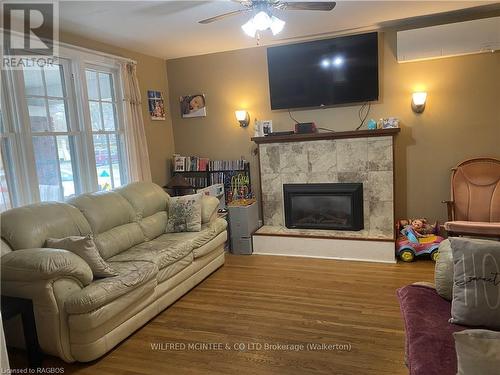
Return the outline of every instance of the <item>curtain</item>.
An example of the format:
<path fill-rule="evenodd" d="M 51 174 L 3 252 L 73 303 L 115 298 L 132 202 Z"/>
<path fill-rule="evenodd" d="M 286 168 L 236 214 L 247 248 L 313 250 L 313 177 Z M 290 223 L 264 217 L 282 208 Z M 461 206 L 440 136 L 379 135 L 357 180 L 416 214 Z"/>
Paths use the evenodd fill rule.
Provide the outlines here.
<path fill-rule="evenodd" d="M 124 117 L 126 155 L 128 167 L 129 182 L 140 181 L 151 181 L 151 171 L 149 161 L 149 157 L 142 113 L 141 100 L 141 95 L 136 70 L 136 65 L 131 63 L 122 63 L 120 72 L 123 85 Z"/>

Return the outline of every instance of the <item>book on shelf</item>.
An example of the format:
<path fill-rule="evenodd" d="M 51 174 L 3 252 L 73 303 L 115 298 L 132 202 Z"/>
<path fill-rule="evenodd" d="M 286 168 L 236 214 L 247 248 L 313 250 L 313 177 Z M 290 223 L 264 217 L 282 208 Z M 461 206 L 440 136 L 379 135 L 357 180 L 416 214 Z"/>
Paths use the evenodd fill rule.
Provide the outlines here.
<path fill-rule="evenodd" d="M 174 170 L 175 172 L 206 171 L 209 162 L 209 158 L 202 158 L 194 156 L 182 156 L 175 153 L 173 157 Z"/>
<path fill-rule="evenodd" d="M 178 155 L 174 155 L 174 171 L 176 172 L 180 172 L 185 171 L 185 157 Z"/>
<path fill-rule="evenodd" d="M 240 170 L 244 170 L 245 168 L 246 161 L 243 159 L 239 159 L 237 160 L 213 160 L 209 162 L 209 167 L 211 171 L 223 171 Z"/>

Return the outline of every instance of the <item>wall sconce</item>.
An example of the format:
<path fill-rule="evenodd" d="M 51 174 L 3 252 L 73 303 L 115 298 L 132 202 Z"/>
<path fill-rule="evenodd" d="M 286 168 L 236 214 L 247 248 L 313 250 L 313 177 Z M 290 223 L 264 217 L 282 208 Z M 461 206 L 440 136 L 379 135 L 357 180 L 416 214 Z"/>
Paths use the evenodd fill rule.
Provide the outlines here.
<path fill-rule="evenodd" d="M 412 110 L 416 113 L 421 113 L 424 111 L 426 102 L 427 92 L 414 92 L 412 95 Z"/>
<path fill-rule="evenodd" d="M 250 122 L 250 118 L 249 113 L 245 110 L 239 110 L 235 111 L 236 118 L 238 121 L 241 127 L 243 127 L 243 128 L 248 126 Z"/>

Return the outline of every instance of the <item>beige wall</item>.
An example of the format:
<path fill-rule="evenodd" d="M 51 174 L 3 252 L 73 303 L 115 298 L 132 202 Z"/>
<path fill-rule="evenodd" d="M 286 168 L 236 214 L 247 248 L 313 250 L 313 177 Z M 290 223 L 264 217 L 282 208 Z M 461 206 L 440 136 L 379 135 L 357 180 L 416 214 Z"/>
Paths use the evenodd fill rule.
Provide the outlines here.
<path fill-rule="evenodd" d="M 170 175 L 170 160 L 174 150 L 174 145 L 172 129 L 172 123 L 169 115 L 165 121 L 152 121 L 149 115 L 147 105 L 147 90 L 158 90 L 163 92 L 164 96 L 168 96 L 168 88 L 167 73 L 165 67 L 165 60 L 160 58 L 149 56 L 109 45 L 66 33 L 61 33 L 60 38 L 61 41 L 67 43 L 120 56 L 127 57 L 137 61 L 137 73 L 143 100 L 142 106 L 143 110 L 143 115 L 153 182 L 161 185 L 165 185 Z M 167 114 L 169 113 L 168 102 L 167 100 L 166 105 Z"/>
<path fill-rule="evenodd" d="M 490 53 L 403 64 L 398 64 L 395 57 L 397 35 L 393 30 L 381 34 L 380 61 L 380 101 L 373 105 L 369 118 L 395 116 L 401 119 L 402 130 L 396 139 L 396 216 L 424 216 L 434 219 L 445 220 L 446 208 L 439 202 L 449 197 L 449 170 L 456 164 L 465 159 L 482 155 L 500 157 L 500 52 Z M 177 59 L 167 61 L 170 93 L 170 102 L 176 153 L 228 159 L 243 156 L 253 163 L 254 188 L 258 186 L 257 158 L 252 154 L 255 144 L 249 140 L 253 133 L 252 126 L 246 129 L 239 128 L 234 116 L 234 109 L 247 109 L 253 118 L 273 120 L 273 130 L 291 130 L 293 123 L 284 111 L 270 111 L 266 54 L 266 48 L 257 48 Z M 360 123 L 357 116 L 359 105 L 334 108 L 297 111 L 292 113 L 300 122 L 314 121 L 318 126 L 338 130 L 353 130 Z M 207 101 L 207 118 L 180 119 L 178 96 L 203 92 Z M 413 113 L 410 106 L 412 91 L 425 89 L 429 93 L 425 113 L 418 115 Z"/>

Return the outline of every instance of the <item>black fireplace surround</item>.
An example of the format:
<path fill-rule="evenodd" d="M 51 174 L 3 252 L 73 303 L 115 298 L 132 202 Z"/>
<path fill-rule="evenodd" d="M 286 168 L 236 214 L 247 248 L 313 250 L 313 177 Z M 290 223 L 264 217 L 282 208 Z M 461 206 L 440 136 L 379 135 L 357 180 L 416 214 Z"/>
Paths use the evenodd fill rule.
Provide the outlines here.
<path fill-rule="evenodd" d="M 347 230 L 356 231 L 364 229 L 363 206 L 363 183 L 323 183 L 319 184 L 283 184 L 285 217 L 286 228 L 319 229 Z"/>

